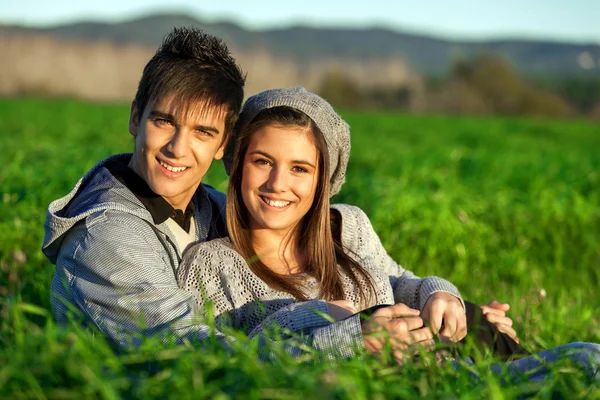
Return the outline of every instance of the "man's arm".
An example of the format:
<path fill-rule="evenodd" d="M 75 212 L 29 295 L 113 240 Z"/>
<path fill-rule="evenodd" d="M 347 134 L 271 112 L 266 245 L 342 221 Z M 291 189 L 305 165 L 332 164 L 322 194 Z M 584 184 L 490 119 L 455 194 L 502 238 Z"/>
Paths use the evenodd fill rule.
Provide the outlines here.
<path fill-rule="evenodd" d="M 144 336 L 162 335 L 167 340 L 198 342 L 208 339 L 212 332 L 228 349 L 233 339 L 211 329 L 202 322 L 194 299 L 190 293 L 178 287 L 170 262 L 154 248 L 155 243 L 151 243 L 139 232 L 152 228 L 143 221 L 136 227 L 118 222 L 118 216 L 107 215 L 107 220 L 90 225 L 79 224 L 65 237 L 57 263 L 57 278 L 53 282 L 52 292 L 55 311 L 63 309 L 59 305 L 65 301 L 71 303 L 101 330 L 111 340 L 121 345 L 139 344 Z M 353 356 L 356 349 L 362 347 L 362 337 L 358 317 L 313 330 L 310 335 L 287 339 L 280 343 L 288 354 L 297 355 L 305 353 L 313 348 L 323 353 L 326 357 Z M 68 290 L 68 296 L 61 296 L 64 287 Z M 267 336 L 261 336 L 261 341 L 271 341 Z"/>

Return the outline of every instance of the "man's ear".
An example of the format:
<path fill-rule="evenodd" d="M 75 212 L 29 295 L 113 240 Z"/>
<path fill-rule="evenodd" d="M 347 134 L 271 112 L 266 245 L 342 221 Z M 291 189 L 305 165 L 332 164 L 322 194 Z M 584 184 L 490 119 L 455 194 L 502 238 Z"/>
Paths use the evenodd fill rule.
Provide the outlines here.
<path fill-rule="evenodd" d="M 140 116 L 135 98 L 132 102 L 130 111 L 129 126 L 129 130 L 130 134 L 134 137 L 137 137 L 138 133 L 140 117 L 139 119 L 139 115 Z"/>
<path fill-rule="evenodd" d="M 214 156 L 214 160 L 219 160 L 223 158 L 226 147 L 232 135 L 232 133 L 230 132 L 221 145 Z"/>

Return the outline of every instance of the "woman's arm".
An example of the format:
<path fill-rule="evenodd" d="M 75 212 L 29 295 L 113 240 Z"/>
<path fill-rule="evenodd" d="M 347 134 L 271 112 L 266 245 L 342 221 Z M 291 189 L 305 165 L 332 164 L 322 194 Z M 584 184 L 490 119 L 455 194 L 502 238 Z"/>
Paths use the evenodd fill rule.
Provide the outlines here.
<path fill-rule="evenodd" d="M 301 341 L 306 346 L 309 342 L 318 344 L 329 343 L 328 335 L 339 336 L 342 343 L 357 334 L 355 324 L 347 323 L 331 326 L 331 320 L 328 316 L 333 314 L 334 320 L 340 320 L 351 313 L 338 313 L 335 305 L 322 300 L 299 302 L 292 298 L 285 299 L 256 296 L 265 286 L 252 274 L 244 260 L 231 248 L 217 241 L 197 244 L 187 250 L 178 271 L 177 279 L 179 286 L 191 294 L 195 300 L 200 315 L 206 317 L 208 304 L 211 304 L 212 314 L 221 329 L 226 326 L 239 329 L 244 327 L 249 337 L 264 336 L 270 332 L 277 332 L 279 336 L 289 338 L 291 332 L 308 334 Z"/>
<path fill-rule="evenodd" d="M 342 243 L 349 253 L 356 258 L 363 267 L 381 270 L 389 277 L 389 281 L 392 287 L 394 300 L 397 303 L 403 303 L 412 308 L 422 310 L 430 296 L 437 292 L 446 292 L 456 297 L 463 304 L 459 291 L 454 285 L 444 279 L 433 276 L 422 278 L 417 276 L 412 272 L 405 269 L 388 255 L 372 225 L 368 217 L 360 208 L 341 204 L 337 204 L 332 207 L 339 211 L 342 217 Z"/>
<path fill-rule="evenodd" d="M 466 320 L 464 303 L 458 290 L 453 284 L 442 278 L 432 276 L 424 278 L 420 278 L 397 263 L 388 255 L 365 213 L 357 207 L 345 205 L 337 205 L 333 207 L 338 210 L 342 216 L 342 226 L 341 231 L 343 243 L 350 253 L 354 253 L 359 263 L 366 268 L 376 269 L 385 273 L 388 277 L 393 292 L 394 302 L 406 304 L 410 307 L 421 310 L 423 319 L 430 323 L 434 331 L 438 332 L 443 325 L 442 336 L 454 341 L 462 339 L 466 334 Z"/>

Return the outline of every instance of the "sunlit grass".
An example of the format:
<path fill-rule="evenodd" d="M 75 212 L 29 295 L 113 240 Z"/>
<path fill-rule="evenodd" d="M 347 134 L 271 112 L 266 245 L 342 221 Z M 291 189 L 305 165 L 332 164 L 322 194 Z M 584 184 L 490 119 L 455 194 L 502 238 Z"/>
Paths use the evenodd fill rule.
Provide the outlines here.
<path fill-rule="evenodd" d="M 550 121 L 491 118 L 439 117 L 363 113 L 345 113 L 352 128 L 352 155 L 345 185 L 335 201 L 358 205 L 368 213 L 386 248 L 397 261 L 421 276 L 434 274 L 448 278 L 458 286 L 464 298 L 480 303 L 496 299 L 512 303 L 511 312 L 524 345 L 535 351 L 573 341 L 600 342 L 599 285 L 600 245 L 600 126 L 584 121 Z M 49 286 L 54 267 L 40 253 L 47 204 L 71 190 L 78 178 L 99 160 L 111 154 L 130 151 L 133 142 L 127 130 L 128 105 L 99 105 L 67 100 L 0 100 L 0 145 L 3 163 L 0 172 L 0 398 L 17 398 L 219 398 L 391 398 L 395 397 L 454 398 L 512 398 L 529 390 L 541 390 L 540 397 L 550 397 L 553 391 L 580 398 L 598 397 L 597 386 L 591 386 L 570 366 L 539 387 L 503 385 L 481 365 L 476 368 L 483 381 L 476 386 L 466 369 L 407 364 L 403 369 L 390 363 L 369 358 L 334 363 L 318 361 L 316 355 L 307 356 L 314 361 L 301 363 L 282 356 L 276 364 L 258 363 L 253 345 L 242 341 L 231 357 L 211 343 L 200 349 L 191 345 L 182 347 L 148 341 L 140 349 L 115 353 L 100 335 L 73 326 L 57 327 L 52 321 L 49 303 Z M 224 191 L 227 179 L 220 164 L 214 164 L 205 181 Z"/>

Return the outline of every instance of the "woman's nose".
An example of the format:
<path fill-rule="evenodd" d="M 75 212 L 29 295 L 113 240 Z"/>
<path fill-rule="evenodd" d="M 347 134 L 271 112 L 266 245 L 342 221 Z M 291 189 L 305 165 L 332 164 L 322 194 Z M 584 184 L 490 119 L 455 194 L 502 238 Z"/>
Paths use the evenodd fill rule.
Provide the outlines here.
<path fill-rule="evenodd" d="M 267 184 L 268 188 L 276 192 L 282 192 L 287 190 L 289 184 L 288 181 L 288 177 L 285 171 L 281 168 L 275 166 L 271 170 Z"/>

